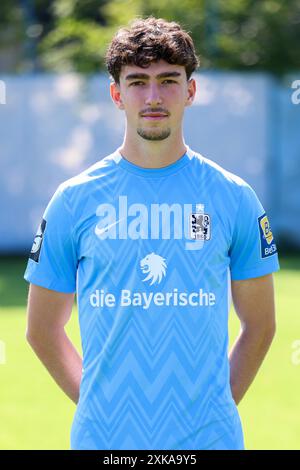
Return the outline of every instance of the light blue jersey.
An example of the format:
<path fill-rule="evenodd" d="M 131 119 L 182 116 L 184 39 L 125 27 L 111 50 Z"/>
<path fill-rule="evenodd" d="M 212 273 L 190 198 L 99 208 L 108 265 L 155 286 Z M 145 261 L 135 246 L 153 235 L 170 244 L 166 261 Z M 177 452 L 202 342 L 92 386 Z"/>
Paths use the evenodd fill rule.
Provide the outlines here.
<path fill-rule="evenodd" d="M 47 207 L 33 245 L 24 279 L 34 284 L 65 293 L 77 292 L 83 360 L 83 367 L 80 396 L 71 431 L 71 449 L 244 449 L 241 421 L 231 392 L 228 353 L 228 315 L 230 303 L 230 279 L 239 280 L 262 276 L 279 269 L 277 251 L 268 219 L 261 204 L 251 187 L 240 178 L 188 148 L 186 153 L 174 163 L 162 168 L 142 168 L 123 158 L 119 150 L 101 160 L 84 172 L 60 185 Z"/>

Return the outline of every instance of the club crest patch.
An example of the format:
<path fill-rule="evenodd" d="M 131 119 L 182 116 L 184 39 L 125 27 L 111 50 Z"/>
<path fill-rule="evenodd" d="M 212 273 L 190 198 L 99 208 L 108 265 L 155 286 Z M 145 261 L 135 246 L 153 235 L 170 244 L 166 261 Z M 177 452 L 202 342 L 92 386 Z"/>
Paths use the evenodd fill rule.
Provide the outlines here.
<path fill-rule="evenodd" d="M 205 241 L 210 240 L 211 236 L 211 222 L 210 217 L 208 214 L 200 213 L 194 213 L 190 214 L 190 237 L 194 240 L 200 240 Z"/>
<path fill-rule="evenodd" d="M 261 258 L 265 258 L 274 254 L 277 253 L 277 249 L 276 244 L 275 244 L 273 235 L 267 215 L 265 212 L 262 216 L 258 217 L 258 222 L 260 234 L 261 254 Z"/>
<path fill-rule="evenodd" d="M 36 235 L 34 239 L 29 258 L 35 261 L 35 262 L 39 262 L 40 253 L 43 240 L 43 236 L 46 226 L 46 220 L 42 219 L 42 221 L 38 228 Z"/>

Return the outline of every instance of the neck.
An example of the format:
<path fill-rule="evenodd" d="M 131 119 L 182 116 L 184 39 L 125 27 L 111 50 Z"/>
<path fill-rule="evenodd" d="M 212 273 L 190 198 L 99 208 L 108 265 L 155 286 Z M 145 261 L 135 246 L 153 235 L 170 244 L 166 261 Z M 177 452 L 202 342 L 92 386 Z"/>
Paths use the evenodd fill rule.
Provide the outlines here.
<path fill-rule="evenodd" d="M 144 168 L 161 168 L 169 165 L 177 161 L 180 157 L 184 155 L 187 149 L 184 143 L 182 135 L 172 139 L 171 136 L 162 141 L 148 141 L 144 139 L 134 137 L 133 139 L 126 131 L 123 143 L 119 150 L 123 157 L 130 162 Z"/>

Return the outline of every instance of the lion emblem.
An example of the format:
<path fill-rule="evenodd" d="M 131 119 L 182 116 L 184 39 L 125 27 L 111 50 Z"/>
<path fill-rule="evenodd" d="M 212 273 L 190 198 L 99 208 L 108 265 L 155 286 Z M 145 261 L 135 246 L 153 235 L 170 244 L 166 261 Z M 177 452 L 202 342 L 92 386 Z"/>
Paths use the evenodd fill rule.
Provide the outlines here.
<path fill-rule="evenodd" d="M 162 278 L 162 277 L 166 275 L 166 268 L 167 266 L 165 262 L 166 261 L 163 257 L 153 252 L 144 257 L 140 262 L 140 265 L 143 273 L 147 273 L 148 274 L 144 280 L 143 278 L 143 282 L 151 279 L 150 285 L 156 282 L 160 283 Z"/>

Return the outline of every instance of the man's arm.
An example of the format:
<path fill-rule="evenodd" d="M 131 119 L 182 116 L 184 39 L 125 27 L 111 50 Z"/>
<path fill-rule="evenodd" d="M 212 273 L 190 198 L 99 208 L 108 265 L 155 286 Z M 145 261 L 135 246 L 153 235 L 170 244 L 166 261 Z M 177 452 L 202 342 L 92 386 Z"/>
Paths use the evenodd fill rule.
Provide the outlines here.
<path fill-rule="evenodd" d="M 39 358 L 43 363 L 57 383 L 70 398 L 76 403 L 78 402 L 82 370 L 82 360 L 74 346 L 66 335 L 64 328 L 70 317 L 74 300 L 74 294 L 68 294 L 50 290 L 30 283 L 27 312 L 27 323 L 26 338 L 29 343 Z"/>
<path fill-rule="evenodd" d="M 241 323 L 241 330 L 229 354 L 230 368 L 230 382 L 232 394 L 237 405 L 240 402 L 253 380 L 259 369 L 270 346 L 276 331 L 275 310 L 273 279 L 272 273 L 261 277 L 237 281 L 232 281 L 231 285 L 232 289 L 232 297 L 234 306 Z"/>

